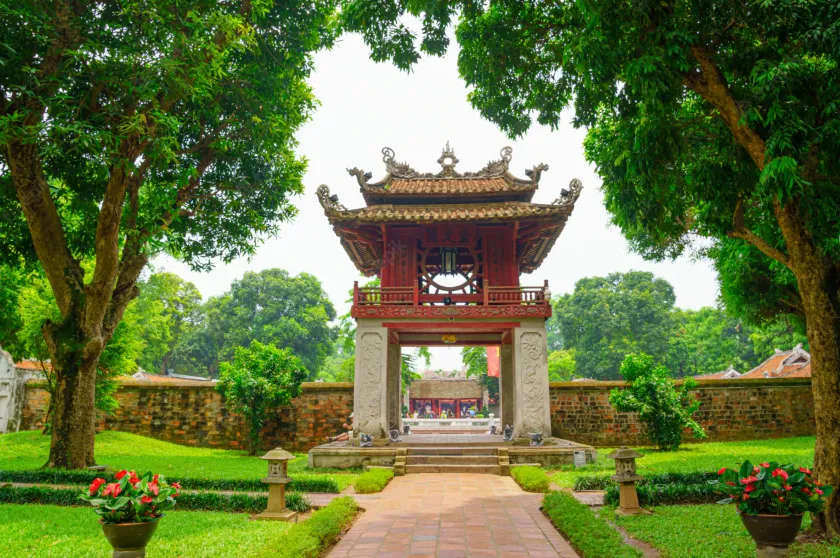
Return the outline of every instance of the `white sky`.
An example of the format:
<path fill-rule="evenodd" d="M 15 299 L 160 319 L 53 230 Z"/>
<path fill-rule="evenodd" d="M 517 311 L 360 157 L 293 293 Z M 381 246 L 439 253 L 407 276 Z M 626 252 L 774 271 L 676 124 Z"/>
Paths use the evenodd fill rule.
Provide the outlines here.
<path fill-rule="evenodd" d="M 195 283 L 205 298 L 223 293 L 246 272 L 281 267 L 293 274 L 308 272 L 318 277 L 340 314 L 347 312 L 346 295 L 359 275 L 328 223 L 314 192 L 320 184 L 327 184 L 349 209 L 365 205 L 355 180 L 345 170 L 356 166 L 372 173 L 376 181 L 384 175 L 381 148 L 387 145 L 396 151 L 396 160 L 406 161 L 420 172 L 441 170 L 436 161 L 445 143 L 449 140 L 460 161 L 457 167 L 461 172 L 479 170 L 489 159 L 497 159 L 502 146 L 513 146 L 512 173 L 525 178 L 523 170 L 543 161 L 551 166 L 543 175 L 534 202 L 550 203 L 572 178 L 580 178 L 585 186 L 569 222 L 541 268 L 520 280 L 525 285 L 539 285 L 548 278 L 553 294 L 571 292 L 577 279 L 618 271 L 649 270 L 673 284 L 678 306 L 693 309 L 714 304 L 718 293 L 715 275 L 709 263 L 684 260 L 655 264 L 631 253 L 619 230 L 610 226 L 594 168 L 585 162 L 582 145 L 585 131 L 572 128 L 567 117 L 557 132 L 537 125 L 524 137 L 514 143 L 467 104 L 465 84 L 457 74 L 457 43 L 444 58 L 424 58 L 409 75 L 388 64 L 376 64 L 368 59 L 368 49 L 357 36 L 345 36 L 332 51 L 319 53 L 311 83 L 322 106 L 299 134 L 299 152 L 309 160 L 305 195 L 293 200 L 300 212 L 295 221 L 283 226 L 278 237 L 266 241 L 251 260 L 241 259 L 228 265 L 220 264 L 210 273 L 193 273 L 186 265 L 166 257 L 154 261 L 156 268 L 171 271 Z M 434 348 L 432 369 L 460 367 L 460 348 Z"/>

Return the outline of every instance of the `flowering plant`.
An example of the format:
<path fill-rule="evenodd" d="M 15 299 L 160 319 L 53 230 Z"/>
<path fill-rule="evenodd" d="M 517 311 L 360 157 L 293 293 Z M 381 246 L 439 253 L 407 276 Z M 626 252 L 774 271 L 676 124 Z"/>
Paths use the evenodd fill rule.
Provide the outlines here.
<path fill-rule="evenodd" d="M 101 518 L 102 522 L 107 524 L 149 522 L 158 520 L 166 510 L 173 508 L 180 493 L 180 484 L 176 482 L 167 483 L 163 476 L 149 472 L 139 478 L 134 471 L 123 470 L 116 473 L 114 481 L 109 483 L 104 478 L 96 478 L 79 497 L 94 506 L 94 510 Z"/>
<path fill-rule="evenodd" d="M 755 466 L 746 460 L 738 471 L 724 467 L 718 471 L 719 479 L 708 482 L 717 485 L 719 493 L 727 494 L 727 498 L 717 502 L 721 504 L 737 503 L 738 510 L 748 515 L 768 514 L 773 515 L 799 515 L 806 512 L 817 513 L 823 510 L 826 500 L 833 490 L 831 486 L 824 485 L 814 479 L 809 469 L 792 465 L 779 465 L 773 462 L 765 462 Z"/>

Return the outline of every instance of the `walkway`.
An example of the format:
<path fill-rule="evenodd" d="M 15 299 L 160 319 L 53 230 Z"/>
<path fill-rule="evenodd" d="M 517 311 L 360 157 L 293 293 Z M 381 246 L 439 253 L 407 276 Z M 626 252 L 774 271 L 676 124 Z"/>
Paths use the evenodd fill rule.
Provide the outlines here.
<path fill-rule="evenodd" d="M 332 558 L 355 557 L 475 557 L 479 556 L 532 557 L 578 557 L 574 551 L 539 510 L 542 495 L 524 493 L 510 477 L 475 474 L 413 474 L 395 478 L 375 500 L 360 503 L 366 510 L 328 556 Z"/>

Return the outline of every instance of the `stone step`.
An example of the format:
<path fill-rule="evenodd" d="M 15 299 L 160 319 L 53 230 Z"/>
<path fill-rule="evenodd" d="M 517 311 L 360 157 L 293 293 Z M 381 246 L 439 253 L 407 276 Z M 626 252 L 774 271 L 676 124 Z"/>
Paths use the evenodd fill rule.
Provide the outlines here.
<path fill-rule="evenodd" d="M 406 465 L 498 465 L 498 456 L 494 455 L 416 455 L 412 454 L 407 456 L 406 461 Z"/>
<path fill-rule="evenodd" d="M 433 446 L 422 446 L 418 447 L 406 447 L 408 456 L 420 455 L 425 456 L 464 456 L 468 455 L 491 456 L 497 456 L 498 452 L 497 448 L 493 447 L 467 446 L 461 447 Z"/>
<path fill-rule="evenodd" d="M 499 475 L 502 469 L 497 465 L 406 465 L 406 474 L 423 473 L 462 473 L 485 474 Z"/>

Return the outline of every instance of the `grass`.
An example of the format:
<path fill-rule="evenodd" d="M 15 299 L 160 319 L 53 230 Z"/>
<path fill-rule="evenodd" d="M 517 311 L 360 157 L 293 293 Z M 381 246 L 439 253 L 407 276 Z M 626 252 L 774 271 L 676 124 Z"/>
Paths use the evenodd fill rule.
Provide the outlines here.
<path fill-rule="evenodd" d="M 518 466 L 510 468 L 510 475 L 525 491 L 530 492 L 539 492 L 537 493 L 547 492 L 549 488 L 549 481 L 545 472 L 540 468 L 532 466 Z"/>
<path fill-rule="evenodd" d="M 729 442 L 687 443 L 675 452 L 666 452 L 647 447 L 635 448 L 645 456 L 637 460 L 637 471 L 643 475 L 650 474 L 699 471 L 703 472 L 716 471 L 723 466 L 737 468 L 743 460 L 748 459 L 755 463 L 772 460 L 782 463 L 790 462 L 803 466 L 812 466 L 815 437 L 798 437 L 792 438 Z M 597 462 L 576 470 L 571 466 L 565 465 L 550 473 L 550 480 L 562 488 L 571 488 L 580 475 L 596 473 L 612 473 L 615 467 L 614 461 L 606 457 L 613 448 L 599 448 Z"/>
<path fill-rule="evenodd" d="M 589 507 L 579 502 L 568 493 L 554 491 L 548 493 L 543 500 L 543 509 L 553 523 L 566 537 L 583 558 L 636 558 L 644 556 L 641 552 L 623 542 L 622 536 L 603 519 L 592 512 Z"/>
<path fill-rule="evenodd" d="M 266 476 L 267 464 L 257 456 L 249 456 L 238 450 L 188 447 L 133 434 L 115 431 L 105 431 L 96 436 L 95 454 L 98 463 L 117 469 L 132 469 L 143 472 L 150 471 L 163 474 L 172 479 L 185 478 L 231 480 L 257 480 Z M 32 470 L 40 468 L 46 461 L 49 451 L 49 438 L 36 430 L 0 435 L 0 470 Z M 322 469 L 312 469 L 308 467 L 306 454 L 296 453 L 296 459 L 289 462 L 289 475 L 328 475 L 336 481 L 340 491 L 349 486 L 358 475 L 360 470 Z"/>
<path fill-rule="evenodd" d="M 708 504 L 654 507 L 652 515 L 619 516 L 606 509 L 600 511 L 603 515 L 623 528 L 634 538 L 647 542 L 659 549 L 663 557 L 696 558 L 740 558 L 746 556 L 754 556 L 755 545 L 744 527 L 733 506 Z M 791 547 L 791 558 L 840 558 L 840 544 L 797 544 Z M 803 530 L 811 523 L 807 514 L 803 523 Z"/>
<path fill-rule="evenodd" d="M 387 484 L 394 478 L 394 472 L 389 469 L 372 469 L 363 473 L 354 481 L 353 486 L 357 494 L 363 494 L 374 493 L 382 491 Z"/>
<path fill-rule="evenodd" d="M 169 511 L 162 520 L 148 548 L 148 555 L 157 558 L 174 558 L 188 556 L 192 558 L 260 556 L 316 558 L 330 544 L 353 519 L 358 510 L 351 498 L 343 497 L 314 513 L 310 519 L 295 524 L 273 521 L 252 521 L 245 515 L 208 512 Z M 0 506 L 0 544 L 4 556 L 36 556 L 46 558 L 80 558 L 110 556 L 111 550 L 91 509 L 50 506 L 9 504 Z"/>

